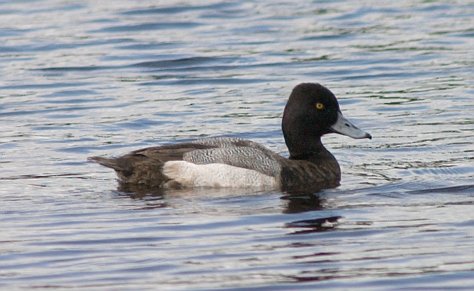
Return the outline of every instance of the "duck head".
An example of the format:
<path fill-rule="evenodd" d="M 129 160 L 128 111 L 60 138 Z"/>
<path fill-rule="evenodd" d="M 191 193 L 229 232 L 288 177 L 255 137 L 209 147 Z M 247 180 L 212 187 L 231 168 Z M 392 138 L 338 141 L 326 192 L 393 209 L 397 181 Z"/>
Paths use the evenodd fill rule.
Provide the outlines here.
<path fill-rule="evenodd" d="M 324 148 L 321 143 L 321 136 L 330 133 L 336 133 L 348 136 L 357 139 L 367 138 L 372 139 L 371 135 L 357 127 L 344 117 L 341 111 L 337 100 L 334 94 L 328 88 L 316 83 L 303 83 L 296 86 L 293 90 L 285 107 L 282 122 L 282 128 L 285 140 L 290 153 L 290 157 L 305 156 L 319 152 Z"/>

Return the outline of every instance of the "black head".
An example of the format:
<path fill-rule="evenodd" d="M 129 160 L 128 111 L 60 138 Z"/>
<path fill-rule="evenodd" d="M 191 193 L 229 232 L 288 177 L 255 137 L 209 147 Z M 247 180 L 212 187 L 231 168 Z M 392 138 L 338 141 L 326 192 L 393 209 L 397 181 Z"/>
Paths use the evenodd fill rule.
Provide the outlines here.
<path fill-rule="evenodd" d="M 283 114 L 282 127 L 286 143 L 289 149 L 291 155 L 300 155 L 319 151 L 322 146 L 320 139 L 322 135 L 333 132 L 342 134 L 355 138 L 371 138 L 371 136 L 356 127 L 342 116 L 336 97 L 328 88 L 316 83 L 303 83 L 296 86 L 291 93 Z"/>

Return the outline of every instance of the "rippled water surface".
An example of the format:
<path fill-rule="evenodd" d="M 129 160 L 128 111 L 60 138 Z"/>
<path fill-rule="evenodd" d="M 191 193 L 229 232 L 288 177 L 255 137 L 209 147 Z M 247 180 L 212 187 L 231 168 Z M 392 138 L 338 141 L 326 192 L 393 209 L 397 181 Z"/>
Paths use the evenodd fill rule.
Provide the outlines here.
<path fill-rule="evenodd" d="M 283 290 L 327 288 L 408 289 L 412 288 L 467 290 L 474 288 L 474 117 L 474 4 L 470 1 L 96 1 L 0 1 L 0 288 L 76 288 L 188 290 L 237 288 Z M 127 193 L 118 190 L 113 171 L 85 161 L 89 155 L 115 156 L 142 147 L 217 135 L 246 137 L 287 156 L 280 128 L 283 107 L 292 88 L 301 81 L 323 83 L 338 96 L 344 114 L 375 137 L 371 140 L 354 140 L 334 134 L 323 140 L 339 161 L 344 175 L 340 187 L 312 195 L 290 196 L 280 192 L 256 192 L 234 189 L 181 191 L 161 193 Z"/>

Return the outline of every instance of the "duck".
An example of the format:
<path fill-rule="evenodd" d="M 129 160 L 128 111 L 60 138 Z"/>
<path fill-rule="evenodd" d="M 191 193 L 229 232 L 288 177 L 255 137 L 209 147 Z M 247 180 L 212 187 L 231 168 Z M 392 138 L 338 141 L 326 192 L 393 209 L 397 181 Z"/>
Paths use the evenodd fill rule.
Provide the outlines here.
<path fill-rule="evenodd" d="M 370 134 L 360 129 L 343 116 L 338 102 L 334 94 L 324 86 L 318 83 L 302 83 L 295 86 L 290 95 L 283 112 L 282 121 L 282 132 L 289 154 L 287 158 L 254 141 L 233 137 L 214 137 L 197 139 L 188 142 L 174 143 L 138 149 L 122 156 L 110 158 L 96 156 L 88 158 L 89 160 L 115 170 L 120 186 L 133 185 L 155 189 L 177 189 L 203 187 L 222 188 L 253 188 L 278 190 L 288 192 L 304 191 L 313 192 L 340 186 L 341 174 L 340 167 L 335 157 L 322 145 L 321 136 L 335 132 L 355 139 L 373 138 Z"/>

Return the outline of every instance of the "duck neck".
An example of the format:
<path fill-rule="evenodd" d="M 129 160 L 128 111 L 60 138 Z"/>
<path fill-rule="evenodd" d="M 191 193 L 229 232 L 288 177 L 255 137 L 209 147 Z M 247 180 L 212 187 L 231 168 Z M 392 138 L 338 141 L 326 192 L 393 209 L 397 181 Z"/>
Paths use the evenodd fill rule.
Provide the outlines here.
<path fill-rule="evenodd" d="M 290 154 L 289 158 L 293 160 L 303 160 L 316 161 L 320 161 L 324 159 L 335 159 L 333 155 L 326 149 L 319 138 L 312 138 L 304 142 L 300 141 L 298 143 L 286 142 Z"/>
<path fill-rule="evenodd" d="M 289 159 L 295 161 L 307 161 L 314 165 L 321 170 L 329 177 L 338 183 L 340 179 L 341 174 L 339 165 L 335 157 L 325 148 L 321 142 L 320 138 L 318 138 L 311 141 L 313 142 L 300 144 L 296 143 L 294 144 L 287 142 L 290 154 Z"/>

